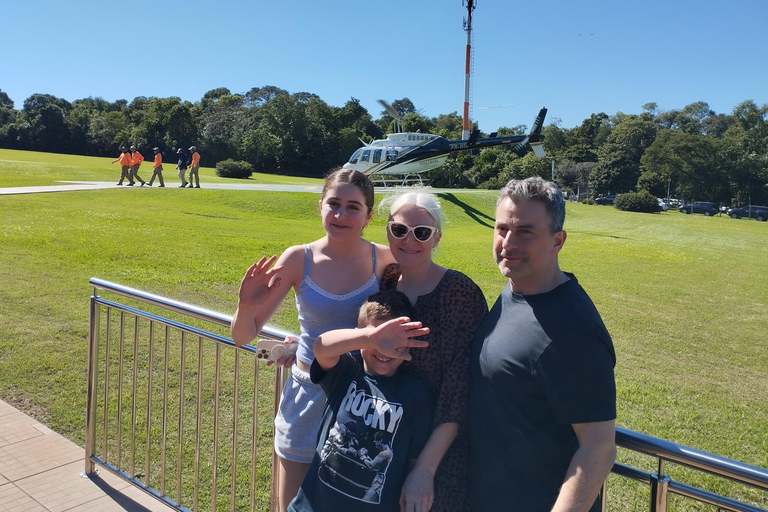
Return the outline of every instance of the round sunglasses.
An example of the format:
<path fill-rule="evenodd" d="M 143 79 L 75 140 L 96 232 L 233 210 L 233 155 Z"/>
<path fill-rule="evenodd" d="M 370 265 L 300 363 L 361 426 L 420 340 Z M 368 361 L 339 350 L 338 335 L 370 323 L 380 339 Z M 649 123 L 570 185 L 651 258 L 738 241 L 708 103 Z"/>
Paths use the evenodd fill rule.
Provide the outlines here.
<path fill-rule="evenodd" d="M 393 237 L 397 239 L 402 239 L 406 237 L 411 231 L 418 242 L 425 242 L 429 240 L 438 229 L 433 226 L 421 225 L 412 227 L 401 223 L 390 221 L 388 224 L 388 230 Z"/>

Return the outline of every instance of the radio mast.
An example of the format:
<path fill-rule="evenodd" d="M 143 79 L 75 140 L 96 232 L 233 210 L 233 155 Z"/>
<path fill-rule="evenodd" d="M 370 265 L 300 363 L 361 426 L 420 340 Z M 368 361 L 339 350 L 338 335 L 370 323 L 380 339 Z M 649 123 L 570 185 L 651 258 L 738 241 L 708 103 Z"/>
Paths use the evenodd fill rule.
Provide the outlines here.
<path fill-rule="evenodd" d="M 475 0 L 462 0 L 462 4 L 467 7 L 467 16 L 464 20 L 464 29 L 467 35 L 466 50 L 465 76 L 464 95 L 463 118 L 463 123 L 462 140 L 469 140 L 471 124 L 470 115 L 470 96 L 471 78 L 472 56 L 471 46 L 472 20 L 472 13 L 475 8 Z"/>

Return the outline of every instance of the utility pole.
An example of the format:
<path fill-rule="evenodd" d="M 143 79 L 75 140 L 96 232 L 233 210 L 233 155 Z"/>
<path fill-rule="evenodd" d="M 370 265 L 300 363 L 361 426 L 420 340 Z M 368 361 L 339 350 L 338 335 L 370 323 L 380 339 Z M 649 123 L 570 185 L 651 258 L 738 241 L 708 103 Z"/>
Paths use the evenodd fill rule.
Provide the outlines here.
<path fill-rule="evenodd" d="M 463 116 L 463 123 L 462 140 L 469 140 L 471 123 L 470 116 L 470 98 L 471 76 L 471 62 L 472 58 L 471 47 L 472 17 L 472 13 L 475 8 L 475 0 L 462 0 L 462 4 L 467 7 L 467 16 L 464 20 L 464 29 L 467 35 L 466 50 L 465 77 Z"/>

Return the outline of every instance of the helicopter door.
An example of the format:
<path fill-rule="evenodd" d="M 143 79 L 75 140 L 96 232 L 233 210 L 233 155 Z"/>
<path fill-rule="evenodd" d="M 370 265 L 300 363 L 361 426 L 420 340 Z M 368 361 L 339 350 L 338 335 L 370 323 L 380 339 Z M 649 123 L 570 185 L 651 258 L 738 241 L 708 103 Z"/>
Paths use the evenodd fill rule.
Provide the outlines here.
<path fill-rule="evenodd" d="M 375 149 L 373 153 L 373 158 L 372 163 L 376 164 L 381 162 L 382 149 Z"/>
<path fill-rule="evenodd" d="M 386 161 L 389 162 L 394 162 L 397 160 L 398 150 L 387 150 L 386 153 Z"/>

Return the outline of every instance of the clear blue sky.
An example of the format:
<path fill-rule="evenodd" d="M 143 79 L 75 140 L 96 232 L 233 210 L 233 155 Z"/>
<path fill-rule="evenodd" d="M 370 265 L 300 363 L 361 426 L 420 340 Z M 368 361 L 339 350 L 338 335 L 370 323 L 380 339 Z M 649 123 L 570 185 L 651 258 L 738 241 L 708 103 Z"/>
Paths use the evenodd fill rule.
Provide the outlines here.
<path fill-rule="evenodd" d="M 238 94 L 257 86 L 272 85 L 294 92 L 313 92 L 335 107 L 354 97 L 377 119 L 382 109 L 375 100 L 409 98 L 421 113 L 430 117 L 462 110 L 464 91 L 464 59 L 466 36 L 461 24 L 466 12 L 460 0 L 390 0 L 382 3 L 363 0 L 217 0 L 140 0 L 116 4 L 94 0 L 6 2 L 0 36 L 0 88 L 10 96 L 18 110 L 32 93 L 47 93 L 72 101 L 90 96 L 109 100 L 177 96 L 195 102 L 209 90 L 223 86 Z M 728 113 L 745 99 L 768 104 L 768 0 L 623 2 L 617 0 L 521 2 L 506 0 L 478 0 L 473 19 L 474 38 L 473 111 L 482 131 L 490 132 L 501 126 L 530 125 L 541 106 L 550 108 L 546 125 L 558 119 L 562 128 L 574 128 L 594 112 L 638 114 L 647 102 L 656 102 L 661 110 L 680 109 L 693 102 L 705 100 L 716 113 Z M 482 108 L 513 104 L 503 108 Z"/>

